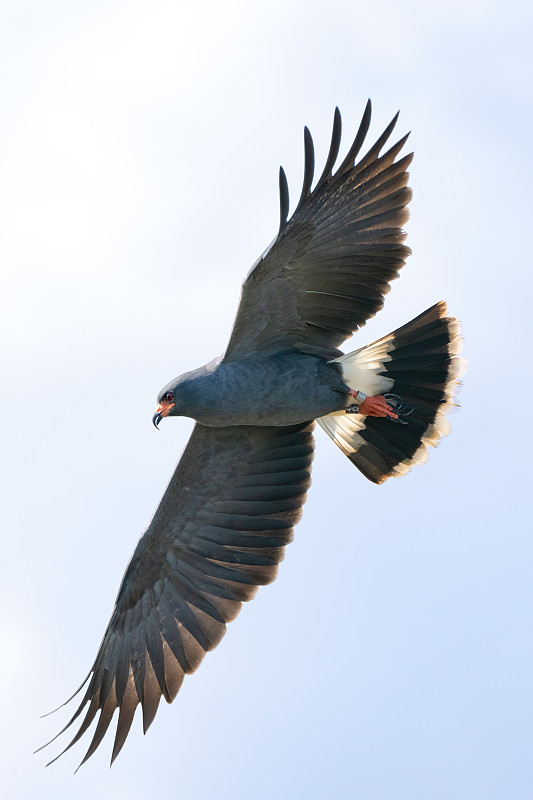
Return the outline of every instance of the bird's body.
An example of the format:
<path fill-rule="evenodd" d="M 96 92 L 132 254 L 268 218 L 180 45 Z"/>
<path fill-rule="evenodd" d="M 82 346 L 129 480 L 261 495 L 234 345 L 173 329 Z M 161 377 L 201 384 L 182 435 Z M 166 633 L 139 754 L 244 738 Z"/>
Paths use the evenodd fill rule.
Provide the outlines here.
<path fill-rule="evenodd" d="M 174 388 L 176 414 L 193 418 L 199 424 L 215 427 L 248 425 L 253 426 L 287 426 L 309 421 L 346 407 L 349 403 L 348 388 L 344 382 L 340 365 L 311 355 L 292 353 L 285 353 L 228 362 L 218 359 L 173 381 L 163 390 L 162 395 Z"/>
<path fill-rule="evenodd" d="M 395 332 L 344 356 L 338 346 L 383 307 L 384 297 L 409 254 L 403 230 L 410 195 L 407 170 L 413 155 L 397 158 L 407 137 L 380 154 L 395 125 L 396 117 L 362 159 L 356 161 L 370 125 L 370 102 L 352 145 L 335 173 L 342 123 L 336 109 L 330 149 L 323 172 L 312 189 L 314 164 L 312 138 L 305 128 L 305 165 L 302 193 L 292 217 L 287 220 L 289 203 L 285 173 L 280 171 L 280 227 L 277 237 L 246 277 L 230 341 L 223 357 L 172 381 L 159 393 L 155 424 L 168 416 L 188 416 L 196 420 L 194 431 L 151 522 L 138 543 L 122 581 L 108 626 L 88 677 L 89 683 L 80 705 L 64 731 L 84 712 L 80 727 L 66 750 L 78 740 L 96 717 L 98 721 L 84 761 L 96 750 L 118 708 L 119 712 L 112 761 L 123 746 L 139 703 L 142 707 L 144 730 L 152 723 L 162 696 L 171 703 L 185 678 L 218 643 L 243 603 L 253 597 L 258 587 L 274 580 L 306 498 L 314 449 L 313 430 L 315 419 L 362 474 L 375 483 L 404 474 L 427 458 L 427 449 L 448 432 L 446 417 L 458 378 L 459 325 L 439 302 Z"/>

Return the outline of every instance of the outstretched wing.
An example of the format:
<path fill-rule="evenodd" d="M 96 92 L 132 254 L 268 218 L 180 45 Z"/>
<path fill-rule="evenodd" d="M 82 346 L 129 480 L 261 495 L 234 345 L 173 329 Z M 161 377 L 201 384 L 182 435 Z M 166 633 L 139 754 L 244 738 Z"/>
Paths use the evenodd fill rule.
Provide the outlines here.
<path fill-rule="evenodd" d="M 260 352 L 267 354 L 294 348 L 328 358 L 339 356 L 337 346 L 382 308 L 385 294 L 411 251 L 403 243 L 405 235 L 401 228 L 409 216 L 406 207 L 411 198 L 407 169 L 412 159 L 412 154 L 394 162 L 408 136 L 403 138 L 384 154 L 380 154 L 396 123 L 397 115 L 364 157 L 355 165 L 355 160 L 363 144 L 370 124 L 371 108 L 369 100 L 353 145 L 336 172 L 332 172 L 339 150 L 341 135 L 341 118 L 338 108 L 335 112 L 331 146 L 324 170 L 313 190 L 314 154 L 312 138 L 308 128 L 304 130 L 305 160 L 303 188 L 294 214 L 287 223 L 289 200 L 285 171 L 280 167 L 280 229 L 274 242 L 250 272 L 243 285 L 241 299 L 225 360 L 238 360 Z"/>
<path fill-rule="evenodd" d="M 207 651 L 214 649 L 226 631 L 226 623 L 237 615 L 243 602 L 253 598 L 258 586 L 273 581 L 306 497 L 313 454 L 312 423 L 283 428 L 251 427 L 210 428 L 197 424 L 148 530 L 141 538 L 124 575 L 111 619 L 88 678 L 90 683 L 78 709 L 61 734 L 86 710 L 81 726 L 63 753 L 82 737 L 99 711 L 97 726 L 83 762 L 93 754 L 107 730 L 116 709 L 120 708 L 112 757 L 114 761 L 126 739 L 138 704 L 142 704 L 144 732 L 154 719 L 161 696 L 170 702 L 174 699 L 186 674 L 195 671 Z"/>

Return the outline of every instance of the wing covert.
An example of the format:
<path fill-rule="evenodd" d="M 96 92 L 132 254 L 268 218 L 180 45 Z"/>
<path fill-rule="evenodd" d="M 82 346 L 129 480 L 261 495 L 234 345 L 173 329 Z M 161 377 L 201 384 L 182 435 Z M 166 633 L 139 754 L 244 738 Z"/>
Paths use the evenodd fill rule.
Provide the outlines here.
<path fill-rule="evenodd" d="M 112 615 L 88 678 L 89 683 L 81 704 L 61 734 L 85 712 L 80 727 L 61 755 L 79 740 L 99 713 L 93 738 L 81 764 L 93 754 L 106 733 L 116 708 L 120 708 L 111 762 L 116 758 L 128 735 L 137 705 L 142 705 L 144 732 L 154 719 L 162 695 L 169 703 L 174 699 L 186 675 L 198 667 L 206 652 L 214 648 L 225 633 L 227 623 L 237 615 L 243 602 L 252 599 L 258 587 L 274 580 L 306 498 L 313 454 L 313 422 L 286 428 L 248 427 L 210 428 L 197 424 L 166 491 L 148 529 L 140 539 L 124 575 Z"/>
<path fill-rule="evenodd" d="M 355 163 L 370 126 L 371 108 L 369 100 L 353 144 L 337 171 L 333 173 L 341 138 L 341 119 L 339 111 L 335 111 L 331 146 L 322 174 L 313 190 L 314 153 L 311 135 L 306 127 L 304 133 L 305 166 L 302 193 L 292 217 L 287 221 L 289 203 L 287 182 L 284 171 L 280 169 L 280 227 L 276 239 L 244 281 L 239 308 L 224 360 L 238 360 L 259 353 L 265 354 L 294 349 L 328 358 L 339 356 L 338 346 L 383 307 L 384 296 L 411 251 L 404 243 L 406 234 L 401 228 L 408 218 L 407 205 L 411 198 L 407 169 L 412 159 L 412 154 L 395 161 L 408 136 L 380 155 L 396 124 L 398 114 L 362 159 Z"/>

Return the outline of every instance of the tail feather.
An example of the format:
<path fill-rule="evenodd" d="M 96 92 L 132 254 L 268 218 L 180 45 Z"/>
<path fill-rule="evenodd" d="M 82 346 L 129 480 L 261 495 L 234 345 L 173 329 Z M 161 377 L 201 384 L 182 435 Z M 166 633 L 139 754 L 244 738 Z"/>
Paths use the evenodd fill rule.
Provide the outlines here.
<path fill-rule="evenodd" d="M 339 411 L 318 419 L 319 424 L 362 473 L 373 482 L 380 483 L 392 476 L 398 477 L 410 471 L 411 467 L 425 462 L 428 457 L 427 448 L 435 445 L 450 432 L 450 425 L 445 415 L 455 406 L 454 395 L 466 362 L 458 357 L 462 344 L 460 326 L 457 320 L 446 316 L 446 304 L 440 302 L 397 330 L 368 346 L 336 359 L 341 364 L 345 381 L 350 387 L 371 395 L 393 392 L 414 409 L 403 424 L 382 418 L 371 417 Z"/>

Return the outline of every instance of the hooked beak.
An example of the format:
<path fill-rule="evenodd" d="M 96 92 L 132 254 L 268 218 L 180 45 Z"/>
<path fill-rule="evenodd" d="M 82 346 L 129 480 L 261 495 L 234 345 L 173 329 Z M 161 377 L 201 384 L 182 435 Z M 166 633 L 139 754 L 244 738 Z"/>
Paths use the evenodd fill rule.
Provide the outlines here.
<path fill-rule="evenodd" d="M 175 403 L 164 402 L 159 404 L 155 413 L 152 418 L 152 421 L 155 428 L 159 430 L 159 424 L 163 418 L 169 414 L 170 410 L 174 407 Z"/>

